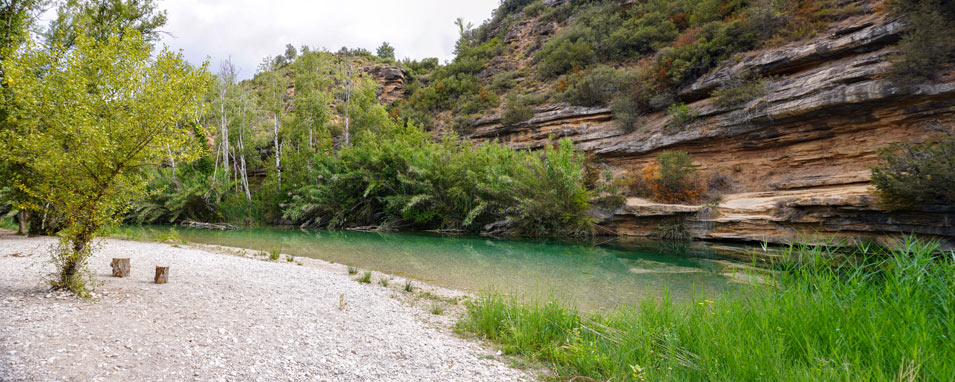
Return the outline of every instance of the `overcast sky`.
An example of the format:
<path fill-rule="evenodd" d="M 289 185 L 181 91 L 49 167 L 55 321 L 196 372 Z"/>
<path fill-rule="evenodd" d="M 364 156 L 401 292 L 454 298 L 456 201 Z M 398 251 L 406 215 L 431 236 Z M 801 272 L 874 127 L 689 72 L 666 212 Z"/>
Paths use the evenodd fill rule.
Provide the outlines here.
<path fill-rule="evenodd" d="M 264 57 L 280 55 L 288 42 L 298 47 L 302 45 L 335 51 L 344 46 L 351 48 L 365 48 L 372 52 L 385 40 L 395 47 L 397 58 L 416 58 L 437 57 L 443 62 L 453 57 L 453 47 L 458 35 L 454 20 L 459 17 L 478 25 L 490 16 L 500 0 L 208 0 L 160 0 L 160 6 L 168 11 L 168 23 L 163 29 L 172 34 L 163 38 L 163 42 L 172 48 L 182 50 L 189 61 L 197 65 L 209 57 L 214 71 L 220 61 L 231 56 L 243 79 L 251 77 Z"/>

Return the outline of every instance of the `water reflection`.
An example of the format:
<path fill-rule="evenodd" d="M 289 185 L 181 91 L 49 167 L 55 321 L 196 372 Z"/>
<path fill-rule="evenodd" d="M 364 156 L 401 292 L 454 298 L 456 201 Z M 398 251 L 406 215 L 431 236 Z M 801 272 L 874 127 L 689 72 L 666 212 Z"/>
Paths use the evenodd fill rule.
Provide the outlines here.
<path fill-rule="evenodd" d="M 260 228 L 226 232 L 176 228 L 182 238 L 191 242 L 264 250 L 281 246 L 283 253 L 320 259 L 418 279 L 446 287 L 472 291 L 495 290 L 529 298 L 548 298 L 556 296 L 585 310 L 603 309 L 635 304 L 650 296 L 660 297 L 665 293 L 677 300 L 703 295 L 713 298 L 735 286 L 721 273 L 723 266 L 703 247 L 684 245 L 675 246 L 646 241 L 594 241 L 582 242 L 564 241 L 498 240 L 481 237 L 453 236 L 407 233 L 378 233 Z M 131 233 L 147 237 L 168 231 L 169 227 L 129 227 Z"/>

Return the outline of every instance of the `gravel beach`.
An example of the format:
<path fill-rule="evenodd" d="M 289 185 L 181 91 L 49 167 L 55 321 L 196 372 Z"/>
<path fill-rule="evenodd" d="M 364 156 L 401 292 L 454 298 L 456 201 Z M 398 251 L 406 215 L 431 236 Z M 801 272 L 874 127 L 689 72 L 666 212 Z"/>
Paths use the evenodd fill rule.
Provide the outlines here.
<path fill-rule="evenodd" d="M 243 251 L 167 244 L 134 242 L 110 239 L 104 240 L 89 263 L 100 283 L 94 301 L 82 301 L 65 294 L 48 292 L 42 280 L 53 271 L 49 253 L 54 238 L 25 238 L 0 229 L 0 381 L 478 381 L 534 380 L 530 373 L 511 368 L 487 346 L 456 336 L 449 328 L 453 311 L 434 317 L 401 291 L 402 278 L 393 279 L 387 288 L 376 282 L 361 285 L 348 275 L 345 266 L 309 259 L 269 262 Z M 110 260 L 115 257 L 130 257 L 133 272 L 129 278 L 111 278 Z M 169 284 L 153 284 L 155 266 L 170 266 Z"/>

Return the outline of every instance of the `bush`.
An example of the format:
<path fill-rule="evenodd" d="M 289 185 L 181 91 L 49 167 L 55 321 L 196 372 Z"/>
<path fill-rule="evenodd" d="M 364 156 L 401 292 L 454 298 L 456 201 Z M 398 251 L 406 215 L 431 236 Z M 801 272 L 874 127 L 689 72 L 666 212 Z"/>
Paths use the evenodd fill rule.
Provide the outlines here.
<path fill-rule="evenodd" d="M 576 40 L 572 38 L 556 38 L 549 41 L 538 52 L 535 56 L 538 63 L 538 71 L 541 76 L 545 78 L 553 78 L 565 73 L 574 68 L 583 68 L 590 64 L 594 59 L 594 50 L 591 44 L 582 40 Z"/>
<path fill-rule="evenodd" d="M 706 189 L 702 179 L 697 174 L 697 168 L 693 163 L 688 153 L 681 151 L 672 151 L 658 155 L 656 162 L 645 167 L 638 173 L 629 176 L 628 191 L 630 195 L 649 198 L 662 203 L 687 203 L 698 202 Z"/>
<path fill-rule="evenodd" d="M 690 202 L 698 200 L 703 188 L 699 179 L 696 178 L 697 168 L 693 163 L 688 153 L 681 151 L 674 151 L 660 154 L 657 159 L 660 169 L 655 185 L 654 194 L 657 199 L 668 202 Z"/>
<path fill-rule="evenodd" d="M 733 107 L 748 103 L 753 100 L 765 96 L 768 92 L 769 80 L 756 78 L 747 73 L 731 77 L 729 81 L 713 92 L 712 97 L 716 106 L 722 108 Z"/>
<path fill-rule="evenodd" d="M 526 16 L 531 17 L 537 17 L 543 10 L 547 9 L 547 5 L 541 0 L 536 0 L 524 7 L 523 11 Z"/>
<path fill-rule="evenodd" d="M 893 145 L 883 150 L 878 165 L 872 169 L 872 181 L 876 188 L 876 192 L 884 208 L 891 210 L 914 208 L 931 205 L 955 206 L 955 136 L 950 136 L 939 140 L 920 144 L 901 143 Z"/>
<path fill-rule="evenodd" d="M 697 117 L 696 111 L 691 107 L 682 103 L 677 104 L 673 104 L 668 108 L 667 113 L 671 118 L 669 123 L 672 125 L 679 126 L 683 125 Z"/>
<path fill-rule="evenodd" d="M 178 166 L 176 173 L 169 167 L 146 170 L 151 179 L 148 185 L 145 199 L 133 202 L 124 219 L 128 222 L 139 224 L 174 224 L 187 220 L 210 222 L 221 221 L 220 204 L 231 184 L 221 171 L 215 179 L 209 168 L 205 164 L 206 159 L 202 159 L 193 164 Z"/>
<path fill-rule="evenodd" d="M 622 93 L 613 98 L 611 105 L 612 111 L 618 127 L 623 131 L 627 133 L 633 132 L 636 128 L 636 124 L 644 114 L 638 100 L 630 94 L 626 93 Z"/>
<path fill-rule="evenodd" d="M 412 125 L 373 136 L 369 134 L 335 156 L 323 156 L 315 163 L 312 178 L 317 180 L 292 193 L 291 202 L 285 206 L 285 217 L 303 226 L 337 228 L 386 224 L 399 229 L 458 229 L 470 232 L 490 231 L 495 233 L 536 236 L 589 234 L 591 222 L 586 213 L 589 207 L 590 192 L 584 184 L 584 158 L 568 140 L 536 152 L 517 151 L 495 143 L 476 145 L 450 136 L 436 143 L 427 133 Z"/>
<path fill-rule="evenodd" d="M 534 109 L 523 99 L 515 95 L 511 95 L 507 100 L 501 119 L 501 124 L 508 127 L 511 127 L 531 119 L 535 113 Z"/>
<path fill-rule="evenodd" d="M 904 18 L 906 23 L 906 31 L 899 46 L 900 53 L 896 59 L 890 72 L 890 77 L 897 82 L 911 82 L 935 79 L 940 70 L 947 64 L 955 60 L 955 2 L 940 0 L 894 0 L 889 3 L 889 7 L 893 15 Z"/>
<path fill-rule="evenodd" d="M 627 75 L 609 66 L 600 64 L 593 66 L 585 70 L 577 70 L 568 75 L 558 84 L 558 88 L 564 87 L 558 98 L 573 105 L 589 107 L 608 104 L 613 97 L 627 88 Z"/>

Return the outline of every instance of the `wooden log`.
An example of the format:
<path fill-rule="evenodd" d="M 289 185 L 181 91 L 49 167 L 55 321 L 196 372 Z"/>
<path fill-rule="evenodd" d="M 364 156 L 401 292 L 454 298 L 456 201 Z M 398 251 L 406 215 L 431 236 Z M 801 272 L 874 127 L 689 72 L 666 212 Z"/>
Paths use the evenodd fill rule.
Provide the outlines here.
<path fill-rule="evenodd" d="M 234 225 L 226 223 L 210 223 L 198 222 L 190 220 L 186 220 L 179 225 L 186 227 L 201 229 L 218 230 L 222 231 L 229 230 L 238 230 L 238 227 Z"/>
<path fill-rule="evenodd" d="M 168 279 L 168 275 L 169 267 L 165 267 L 157 266 L 154 280 L 156 284 L 163 284 L 167 283 Z"/>
<path fill-rule="evenodd" d="M 111 263 L 112 269 L 112 277 L 129 277 L 131 267 L 129 258 L 113 258 Z"/>

